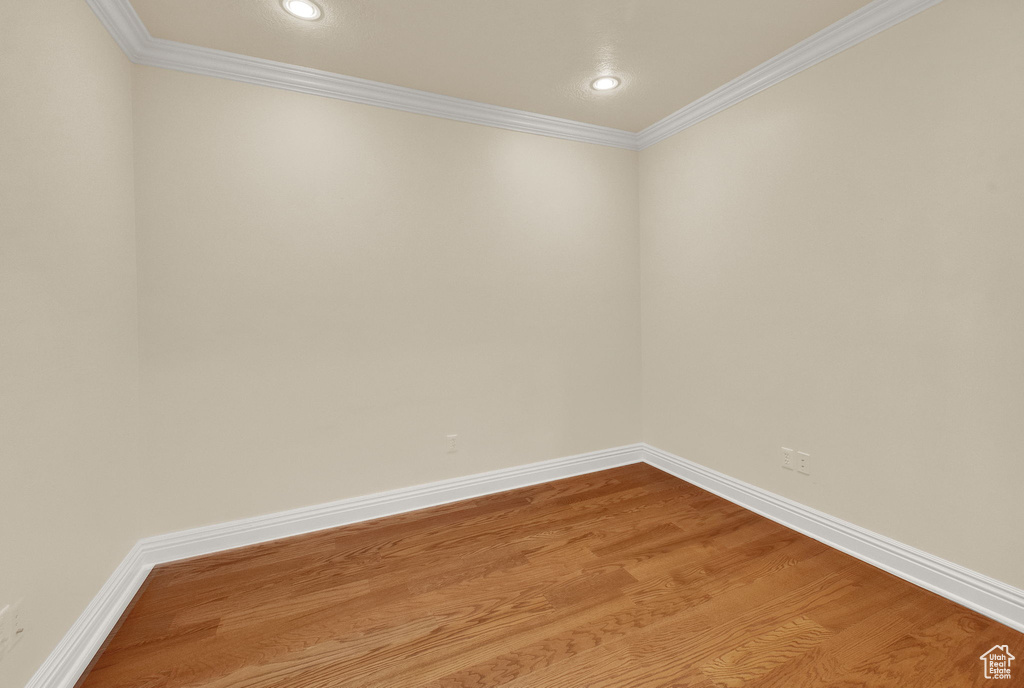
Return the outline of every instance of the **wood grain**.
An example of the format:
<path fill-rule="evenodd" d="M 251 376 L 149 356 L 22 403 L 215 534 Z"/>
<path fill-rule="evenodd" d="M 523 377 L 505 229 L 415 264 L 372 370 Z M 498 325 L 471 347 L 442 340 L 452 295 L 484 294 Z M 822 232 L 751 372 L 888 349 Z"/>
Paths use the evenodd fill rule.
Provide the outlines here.
<path fill-rule="evenodd" d="M 706 688 L 808 686 L 974 686 L 984 682 L 979 656 L 994 644 L 1006 644 L 1024 658 L 1023 635 L 646 465 L 635 465 L 157 567 L 79 688 L 540 688 Z M 1001 685 L 1024 685 L 1017 677 Z"/>

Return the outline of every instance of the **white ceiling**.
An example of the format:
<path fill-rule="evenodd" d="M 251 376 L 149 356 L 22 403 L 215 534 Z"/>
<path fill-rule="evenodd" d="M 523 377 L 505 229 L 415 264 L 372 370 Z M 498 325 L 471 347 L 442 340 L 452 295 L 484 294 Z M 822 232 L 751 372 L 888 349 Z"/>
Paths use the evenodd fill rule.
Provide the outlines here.
<path fill-rule="evenodd" d="M 304 22 L 286 14 L 277 0 L 131 0 L 136 12 L 154 37 L 358 77 L 419 90 L 635 132 L 663 118 L 863 6 L 869 0 L 317 0 L 325 15 L 316 22 Z M 589 89 L 590 80 L 605 73 L 623 78 L 622 87 L 602 94 Z"/>

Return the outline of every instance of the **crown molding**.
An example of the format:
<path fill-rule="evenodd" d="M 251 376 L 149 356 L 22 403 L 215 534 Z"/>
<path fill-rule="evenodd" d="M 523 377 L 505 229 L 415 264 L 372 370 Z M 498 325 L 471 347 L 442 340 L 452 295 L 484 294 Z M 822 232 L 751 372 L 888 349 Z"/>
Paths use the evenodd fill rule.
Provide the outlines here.
<path fill-rule="evenodd" d="M 599 145 L 637 150 L 637 135 L 632 132 L 422 91 L 300 66 L 253 57 L 152 37 L 128 0 L 86 0 L 129 59 L 134 63 L 282 89 L 469 123 Z"/>
<path fill-rule="evenodd" d="M 128 0 L 85 0 L 94 13 L 131 62 L 138 62 L 148 43 L 153 40 L 143 23 Z"/>
<path fill-rule="evenodd" d="M 136 63 L 277 88 L 481 125 L 593 144 L 636 150 L 636 134 L 621 130 L 397 86 L 344 75 L 160 39 L 150 38 Z"/>
<path fill-rule="evenodd" d="M 943 0 L 876 0 L 849 15 L 672 114 L 642 130 L 637 136 L 637 147 L 641 150 L 696 124 L 742 101 L 933 6 Z"/>
<path fill-rule="evenodd" d="M 938 3 L 943 0 L 876 0 L 638 133 L 467 100 L 269 60 L 152 37 L 128 0 L 85 0 L 133 63 L 204 75 L 504 129 L 639 151 L 694 125 L 763 90 L 881 32 Z"/>

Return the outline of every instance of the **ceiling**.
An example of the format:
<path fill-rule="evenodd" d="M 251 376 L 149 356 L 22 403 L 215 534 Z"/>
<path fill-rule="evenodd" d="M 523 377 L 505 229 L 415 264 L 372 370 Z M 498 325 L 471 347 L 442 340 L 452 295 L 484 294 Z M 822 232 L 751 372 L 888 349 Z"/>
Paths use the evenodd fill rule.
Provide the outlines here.
<path fill-rule="evenodd" d="M 130 0 L 152 36 L 475 101 L 636 132 L 661 119 L 867 4 L 868 0 L 318 0 L 324 17 L 309 23 L 286 14 L 278 0 Z M 596 92 L 588 86 L 597 75 L 614 74 L 624 83 L 614 91 Z"/>

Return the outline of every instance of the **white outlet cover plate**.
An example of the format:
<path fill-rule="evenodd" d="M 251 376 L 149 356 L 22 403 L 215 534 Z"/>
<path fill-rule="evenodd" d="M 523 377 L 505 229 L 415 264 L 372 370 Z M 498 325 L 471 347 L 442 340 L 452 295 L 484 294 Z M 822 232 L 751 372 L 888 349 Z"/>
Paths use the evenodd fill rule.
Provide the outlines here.
<path fill-rule="evenodd" d="M 794 450 L 784 447 L 780 447 L 783 455 L 783 461 L 782 468 L 789 470 L 795 470 Z"/>
<path fill-rule="evenodd" d="M 797 471 L 808 476 L 810 473 L 810 456 L 807 452 L 796 451 L 797 467 Z"/>

